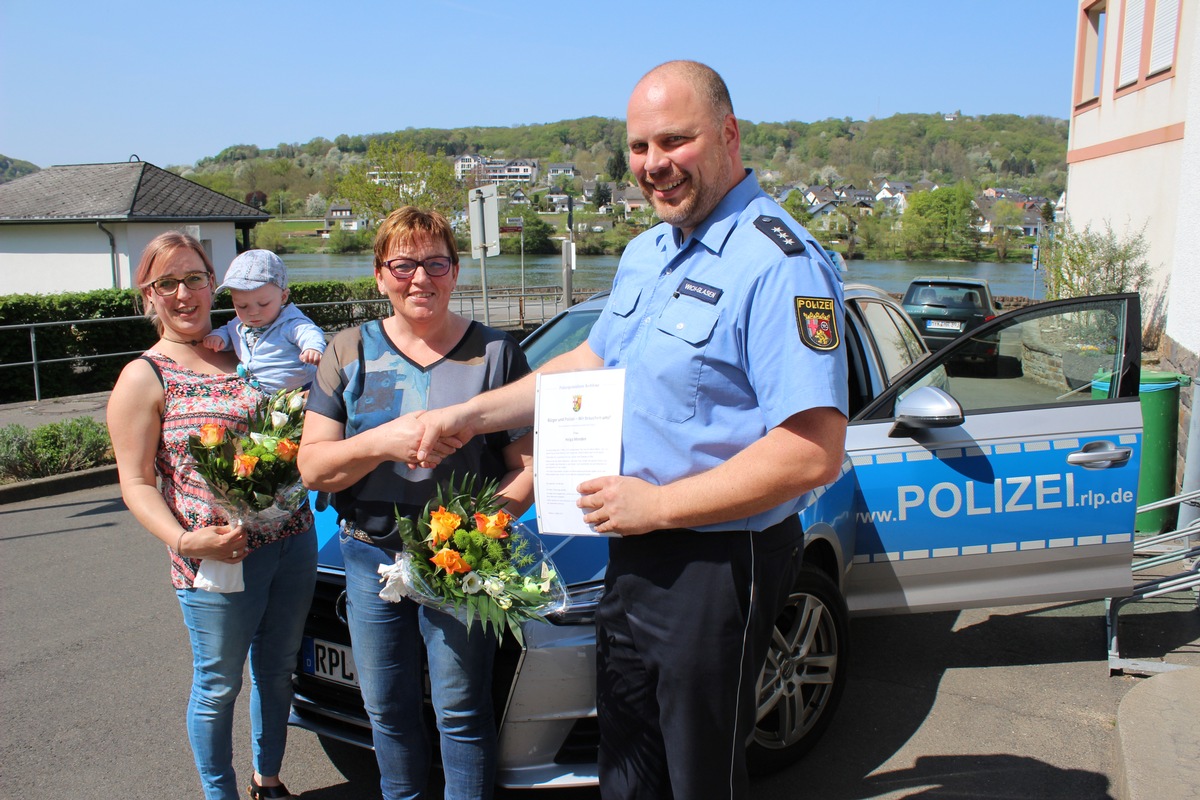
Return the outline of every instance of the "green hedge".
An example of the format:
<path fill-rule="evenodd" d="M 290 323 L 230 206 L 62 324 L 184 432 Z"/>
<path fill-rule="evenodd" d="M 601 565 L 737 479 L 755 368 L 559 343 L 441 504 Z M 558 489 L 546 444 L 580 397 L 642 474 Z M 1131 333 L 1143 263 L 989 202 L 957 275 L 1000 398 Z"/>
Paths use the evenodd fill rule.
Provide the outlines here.
<path fill-rule="evenodd" d="M 91 358 L 95 356 L 141 352 L 158 339 L 152 325 L 143 318 L 109 322 L 89 322 L 140 315 L 139 299 L 136 290 L 107 290 L 49 295 L 0 295 L 0 326 L 88 320 L 79 325 L 57 325 L 35 328 L 32 343 L 28 327 L 0 331 L 0 378 L 7 389 L 2 402 L 19 402 L 36 398 L 32 365 L 14 366 L 33 360 L 33 349 L 36 345 L 41 398 L 109 391 L 131 355 Z M 372 277 L 348 281 L 323 281 L 292 284 L 290 301 L 302 306 L 311 303 L 336 303 L 340 305 L 303 309 L 327 333 L 360 324 L 367 319 L 385 316 L 391 312 L 387 303 L 356 303 L 351 301 L 381 299 Z M 214 324 L 222 325 L 232 316 L 230 294 L 221 292 L 214 303 Z M 57 359 L 68 359 L 51 365 L 43 362 Z"/>

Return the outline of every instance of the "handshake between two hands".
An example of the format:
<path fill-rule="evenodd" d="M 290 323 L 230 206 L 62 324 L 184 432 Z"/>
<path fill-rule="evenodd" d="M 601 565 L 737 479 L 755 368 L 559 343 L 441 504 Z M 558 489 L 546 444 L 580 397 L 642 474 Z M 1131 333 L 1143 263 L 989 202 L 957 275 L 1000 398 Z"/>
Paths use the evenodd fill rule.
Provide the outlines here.
<path fill-rule="evenodd" d="M 407 429 L 400 440 L 410 442 L 411 446 L 403 459 L 410 468 L 434 468 L 468 442 L 476 433 L 468 418 L 459 411 L 461 405 L 444 408 L 415 412 L 399 419 L 394 422 Z"/>

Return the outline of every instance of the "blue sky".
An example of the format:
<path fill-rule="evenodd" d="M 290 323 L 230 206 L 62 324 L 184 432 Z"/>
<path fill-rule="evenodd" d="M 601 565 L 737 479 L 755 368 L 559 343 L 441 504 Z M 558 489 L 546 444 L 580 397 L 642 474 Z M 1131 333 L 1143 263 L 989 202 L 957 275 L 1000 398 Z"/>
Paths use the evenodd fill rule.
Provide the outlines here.
<path fill-rule="evenodd" d="M 595 116 L 624 118 L 627 93 L 646 70 L 667 59 L 692 58 L 713 65 L 728 81 L 738 117 L 756 122 L 884 117 L 903 112 L 1068 116 L 1077 7 L 1073 0 L 770 0 L 744 5 L 723 0 L 694 0 L 690 3 L 449 0 L 370 2 L 168 2 L 9 0 L 0 5 L 0 153 L 40 165 L 126 161 L 132 154 L 158 165 L 190 164 L 236 143 L 272 147 L 278 144 L 423 127 L 504 126 Z"/>

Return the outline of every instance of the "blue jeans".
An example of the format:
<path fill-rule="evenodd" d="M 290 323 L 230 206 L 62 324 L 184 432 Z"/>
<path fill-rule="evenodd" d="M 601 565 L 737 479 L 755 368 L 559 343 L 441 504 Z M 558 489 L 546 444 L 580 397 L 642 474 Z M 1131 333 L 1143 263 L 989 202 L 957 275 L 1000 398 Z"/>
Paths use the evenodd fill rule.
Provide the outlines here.
<path fill-rule="evenodd" d="M 491 676 L 497 641 L 474 622 L 470 629 L 455 617 L 406 600 L 395 604 L 380 598 L 379 564 L 393 564 L 392 553 L 342 534 L 340 544 L 345 564 L 348 620 L 360 688 L 371 723 L 384 800 L 414 800 L 425 797 L 431 755 L 424 724 L 422 665 L 422 641 L 427 655 L 432 697 L 438 728 L 445 787 L 445 800 L 480 800 L 492 797 L 496 762 L 496 733 L 491 694 Z"/>
<path fill-rule="evenodd" d="M 191 642 L 193 655 L 193 684 L 187 711 L 188 733 L 206 800 L 237 800 L 239 791 L 233 766 L 232 735 L 234 703 L 240 690 L 247 653 L 250 658 L 251 691 L 250 706 L 253 757 L 256 770 L 265 777 L 279 774 L 284 753 L 292 691 L 291 681 L 315 584 L 317 555 L 315 528 L 254 550 L 243 562 L 244 591 L 224 594 L 195 589 L 176 589 Z"/>

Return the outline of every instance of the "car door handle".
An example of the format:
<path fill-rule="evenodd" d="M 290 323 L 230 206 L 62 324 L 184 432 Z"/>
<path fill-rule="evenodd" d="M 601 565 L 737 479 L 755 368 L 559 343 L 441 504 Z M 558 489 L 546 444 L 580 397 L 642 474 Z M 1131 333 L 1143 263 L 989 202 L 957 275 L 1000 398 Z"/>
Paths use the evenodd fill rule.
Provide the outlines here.
<path fill-rule="evenodd" d="M 1067 459 L 1068 464 L 1079 466 L 1091 469 L 1099 469 L 1122 465 L 1129 461 L 1132 455 L 1132 448 L 1124 447 L 1118 447 L 1107 441 L 1097 441 L 1086 444 L 1082 449 L 1068 454 Z"/>

